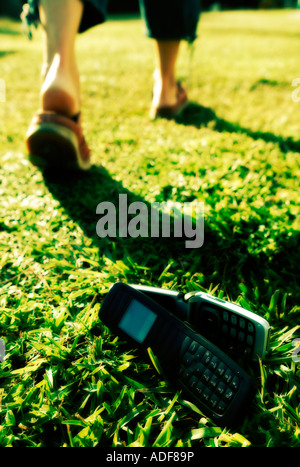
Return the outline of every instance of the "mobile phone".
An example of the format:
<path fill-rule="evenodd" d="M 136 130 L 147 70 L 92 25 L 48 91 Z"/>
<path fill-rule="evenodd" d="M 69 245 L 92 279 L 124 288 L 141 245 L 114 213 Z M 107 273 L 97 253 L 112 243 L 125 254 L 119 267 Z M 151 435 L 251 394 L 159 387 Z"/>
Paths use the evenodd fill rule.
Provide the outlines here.
<path fill-rule="evenodd" d="M 270 332 L 270 325 L 264 318 L 240 306 L 203 292 L 194 292 L 186 294 L 171 290 L 140 285 L 132 285 L 132 286 L 160 304 L 176 315 L 176 316 L 190 324 L 195 330 L 222 349 L 231 356 L 241 356 L 264 359 L 267 354 L 269 344 Z"/>
<path fill-rule="evenodd" d="M 223 425 L 233 425 L 239 422 L 245 412 L 253 394 L 251 381 L 249 377 L 237 364 L 215 345 L 197 333 L 189 326 L 143 293 L 124 283 L 116 283 L 112 287 L 105 298 L 99 312 L 99 318 L 111 331 L 125 339 L 136 347 L 145 350 L 150 347 L 157 358 L 164 375 L 173 386 L 181 390 L 194 401 L 206 416 Z"/>

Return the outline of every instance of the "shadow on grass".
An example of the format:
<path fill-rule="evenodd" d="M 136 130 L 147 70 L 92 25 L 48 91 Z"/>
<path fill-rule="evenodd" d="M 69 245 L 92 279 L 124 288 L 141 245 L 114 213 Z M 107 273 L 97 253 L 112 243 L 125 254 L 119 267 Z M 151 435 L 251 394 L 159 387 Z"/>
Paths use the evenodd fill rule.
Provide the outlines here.
<path fill-rule="evenodd" d="M 269 281 L 265 284 L 266 278 L 271 278 L 274 288 L 294 290 L 294 281 L 291 277 L 291 268 L 294 260 L 289 243 L 294 240 L 282 240 L 282 252 L 277 258 L 276 253 L 272 259 L 262 252 L 258 254 L 248 253 L 249 235 L 259 227 L 253 224 L 242 226 L 236 233 L 235 224 L 230 217 L 230 212 L 224 216 L 223 224 L 213 218 L 205 219 L 205 227 L 204 243 L 202 247 L 197 249 L 186 249 L 184 238 L 153 238 L 149 237 L 127 238 L 98 238 L 96 231 L 96 225 L 100 217 L 96 212 L 96 207 L 100 202 L 109 201 L 113 203 L 116 208 L 118 217 L 119 194 L 127 194 L 127 206 L 136 201 L 143 202 L 149 207 L 149 203 L 140 196 L 124 188 L 121 182 L 115 181 L 105 168 L 93 166 L 89 172 L 68 175 L 63 174 L 59 177 L 51 171 L 44 172 L 44 181 L 54 198 L 58 200 L 70 218 L 80 226 L 86 236 L 90 238 L 99 251 L 99 259 L 103 256 L 109 257 L 113 262 L 121 260 L 128 266 L 131 275 L 130 280 L 136 282 L 145 277 L 155 285 L 159 285 L 158 279 L 167 266 L 171 265 L 171 271 L 178 276 L 178 280 L 183 286 L 187 272 L 190 279 L 195 273 L 202 275 L 203 281 L 201 285 L 206 288 L 216 283 L 232 297 L 236 297 L 240 293 L 239 284 L 247 280 L 255 286 L 259 285 L 263 294 L 263 287 L 269 288 Z"/>
<path fill-rule="evenodd" d="M 253 131 L 247 128 L 245 128 L 236 123 L 232 123 L 218 117 L 214 110 L 210 108 L 202 106 L 196 103 L 192 102 L 189 105 L 180 116 L 176 118 L 176 122 L 183 125 L 192 126 L 199 128 L 210 125 L 215 131 L 219 132 L 240 133 L 245 134 L 255 140 L 261 139 L 268 143 L 271 142 L 279 145 L 281 151 L 285 153 L 290 151 L 299 152 L 300 150 L 300 141 L 295 141 L 292 137 L 286 138 L 269 132 Z"/>
<path fill-rule="evenodd" d="M 0 51 L 0 59 L 8 55 L 10 55 L 16 53 L 15 51 Z"/>
<path fill-rule="evenodd" d="M 0 27 L 0 35 L 21 35 L 22 33 L 22 32 L 15 29 L 10 28 L 6 27 Z"/>
<path fill-rule="evenodd" d="M 94 244 L 99 247 L 99 251 L 104 252 L 116 261 L 122 259 L 126 262 L 126 258 L 131 257 L 138 265 L 146 265 L 155 268 L 167 262 L 176 257 L 179 261 L 183 253 L 188 255 L 190 251 L 185 249 L 186 238 L 162 238 L 140 237 L 136 238 L 126 237 L 110 237 L 100 238 L 96 232 L 96 223 L 104 215 L 96 214 L 96 208 L 100 202 L 111 202 L 116 207 L 117 231 L 119 227 L 118 223 L 120 206 L 119 205 L 119 194 L 127 194 L 127 206 L 135 202 L 141 202 L 146 205 L 150 214 L 150 203 L 140 196 L 135 194 L 123 187 L 122 183 L 114 180 L 104 167 L 93 166 L 88 172 L 70 173 L 59 176 L 51 171 L 44 171 L 44 177 L 45 183 L 49 190 L 65 209 L 68 214 L 81 228 L 88 237 L 92 239 Z M 129 221 L 132 216 L 127 216 Z"/>

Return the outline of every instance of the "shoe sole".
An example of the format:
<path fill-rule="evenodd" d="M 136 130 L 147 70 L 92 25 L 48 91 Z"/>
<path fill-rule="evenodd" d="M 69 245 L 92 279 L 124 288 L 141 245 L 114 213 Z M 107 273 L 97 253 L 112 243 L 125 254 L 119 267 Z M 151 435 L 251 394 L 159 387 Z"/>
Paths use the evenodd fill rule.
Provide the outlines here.
<path fill-rule="evenodd" d="M 173 119 L 180 116 L 181 114 L 186 108 L 189 104 L 189 100 L 185 100 L 179 107 L 174 110 L 174 106 L 158 108 L 152 108 L 150 111 L 150 118 L 151 120 L 155 120 L 157 118 Z"/>
<path fill-rule="evenodd" d="M 50 122 L 48 123 L 42 123 L 32 124 L 29 129 L 26 136 L 26 144 L 28 152 L 28 158 L 32 164 L 42 169 L 50 168 L 54 168 L 72 170 L 88 170 L 91 166 L 89 157 L 86 161 L 81 157 L 77 138 L 73 131 L 68 128 Z"/>

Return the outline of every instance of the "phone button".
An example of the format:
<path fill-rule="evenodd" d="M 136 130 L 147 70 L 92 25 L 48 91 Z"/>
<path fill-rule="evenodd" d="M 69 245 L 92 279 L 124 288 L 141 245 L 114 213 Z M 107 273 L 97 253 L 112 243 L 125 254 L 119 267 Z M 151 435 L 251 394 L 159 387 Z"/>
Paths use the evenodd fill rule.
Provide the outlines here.
<path fill-rule="evenodd" d="M 224 397 L 224 401 L 225 399 L 228 403 L 229 402 L 233 399 L 234 394 L 232 390 L 228 388 L 225 393 Z"/>
<path fill-rule="evenodd" d="M 210 380 L 212 376 L 212 374 L 207 368 L 202 375 L 202 378 L 201 378 L 203 382 L 208 383 Z"/>
<path fill-rule="evenodd" d="M 207 402 L 209 401 L 212 395 L 212 392 L 207 388 L 203 391 L 202 395 L 203 399 Z"/>
<path fill-rule="evenodd" d="M 245 320 L 242 318 L 240 318 L 239 321 L 239 325 L 241 329 L 245 329 Z"/>
<path fill-rule="evenodd" d="M 222 377 L 224 374 L 226 370 L 226 368 L 225 364 L 224 364 L 221 362 L 218 367 L 216 371 L 216 374 L 220 377 Z"/>
<path fill-rule="evenodd" d="M 219 399 L 216 395 L 212 395 L 212 396 L 209 402 L 209 406 L 213 409 L 215 409 L 218 403 L 219 403 Z"/>
<path fill-rule="evenodd" d="M 199 346 L 199 344 L 197 342 L 193 341 L 192 342 L 189 347 L 188 349 L 189 353 L 194 354 L 195 354 Z"/>
<path fill-rule="evenodd" d="M 216 389 L 216 393 L 221 397 L 224 394 L 227 387 L 222 381 L 221 381 Z"/>
<path fill-rule="evenodd" d="M 213 357 L 209 364 L 209 368 L 213 371 L 215 371 L 218 365 L 219 361 L 220 360 L 216 357 Z"/>
<path fill-rule="evenodd" d="M 183 357 L 183 363 L 188 367 L 190 366 L 193 360 L 193 355 L 189 353 L 186 353 Z"/>
<path fill-rule="evenodd" d="M 231 317 L 231 323 L 234 325 L 238 324 L 237 323 L 237 319 L 236 315 L 232 314 Z"/>
<path fill-rule="evenodd" d="M 229 384 L 231 380 L 233 375 L 230 369 L 227 369 L 223 377 L 223 380 L 228 384 Z"/>
<path fill-rule="evenodd" d="M 215 391 L 217 386 L 219 382 L 219 380 L 217 376 L 215 375 L 213 375 L 210 380 L 208 384 L 210 388 L 211 389 Z"/>
<path fill-rule="evenodd" d="M 206 387 L 203 383 L 199 382 L 198 382 L 194 390 L 195 390 L 196 393 L 199 397 L 205 389 Z"/>
<path fill-rule="evenodd" d="M 239 385 L 239 380 L 237 376 L 234 376 L 231 382 L 230 381 L 230 386 L 232 389 L 236 391 L 238 389 Z"/>
<path fill-rule="evenodd" d="M 226 403 L 223 401 L 219 401 L 218 406 L 217 404 L 217 409 L 216 409 L 218 413 L 222 415 L 225 411 L 227 407 Z"/>
<path fill-rule="evenodd" d="M 203 356 L 201 361 L 202 361 L 203 364 L 207 366 L 209 363 L 212 357 L 212 355 L 210 351 L 206 350 Z"/>

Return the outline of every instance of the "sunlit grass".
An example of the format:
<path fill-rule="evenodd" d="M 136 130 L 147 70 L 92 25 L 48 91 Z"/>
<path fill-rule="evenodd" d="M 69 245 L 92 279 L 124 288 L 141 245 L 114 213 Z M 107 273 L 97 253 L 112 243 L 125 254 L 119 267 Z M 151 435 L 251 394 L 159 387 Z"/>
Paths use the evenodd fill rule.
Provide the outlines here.
<path fill-rule="evenodd" d="M 149 121 L 153 63 L 152 42 L 143 36 L 141 21 L 136 18 L 112 21 L 77 38 L 77 52 L 82 80 L 84 131 L 93 151 L 93 167 L 90 173 L 66 178 L 41 173 L 29 165 L 25 157 L 24 138 L 31 116 L 38 109 L 40 69 L 42 55 L 41 30 L 36 31 L 32 43 L 22 37 L 20 24 L 1 19 L 0 78 L 6 81 L 6 102 L 0 104 L 1 219 L 0 338 L 5 339 L 7 354 L 4 363 L 0 363 L 0 446 L 299 446 L 299 365 L 292 360 L 293 341 L 299 334 L 299 136 L 300 104 L 292 101 L 292 79 L 299 77 L 300 16 L 296 11 L 204 13 L 200 23 L 198 39 L 192 51 L 183 43 L 178 64 L 178 75 L 188 87 L 193 104 L 178 121 Z M 205 290 L 242 304 L 268 319 L 272 327 L 270 354 L 265 362 L 244 363 L 258 389 L 244 424 L 235 430 L 219 428 L 157 374 L 149 360 L 108 332 L 98 319 L 100 304 L 110 285 L 118 280 L 155 285 L 187 291 Z M 202 248 L 195 251 L 185 250 L 180 242 L 151 239 L 99 239 L 96 234 L 96 205 L 105 200 L 117 203 L 119 193 L 127 193 L 130 201 L 205 201 L 205 240 Z"/>

